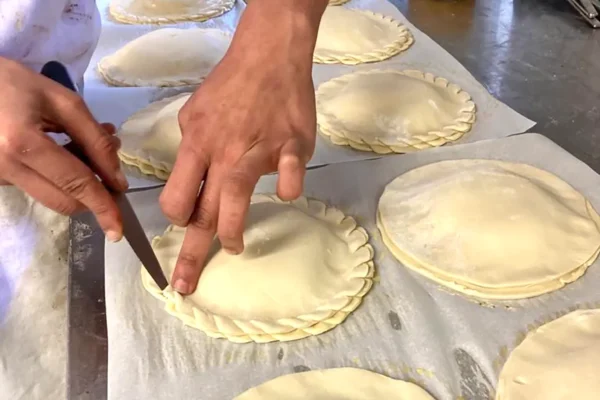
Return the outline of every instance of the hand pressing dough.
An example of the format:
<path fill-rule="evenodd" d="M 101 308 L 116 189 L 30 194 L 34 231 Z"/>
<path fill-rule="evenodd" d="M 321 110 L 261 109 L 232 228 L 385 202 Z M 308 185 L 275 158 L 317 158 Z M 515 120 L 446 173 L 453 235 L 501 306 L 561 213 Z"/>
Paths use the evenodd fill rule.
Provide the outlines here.
<path fill-rule="evenodd" d="M 153 175 L 166 181 L 173 167 L 181 139 L 181 131 L 178 121 L 178 112 L 192 94 L 184 93 L 155 102 L 132 115 L 119 129 L 118 136 L 122 142 L 121 148 L 118 153 L 119 157 L 123 163 L 137 167 L 145 174 Z"/>
<path fill-rule="evenodd" d="M 252 200 L 244 234 L 245 250 L 241 255 L 233 256 L 221 250 L 218 240 L 215 240 L 196 290 L 192 295 L 183 297 L 169 287 L 162 292 L 142 267 L 142 280 L 145 288 L 152 294 L 166 303 L 166 310 L 189 326 L 202 330 L 210 337 L 226 338 L 233 342 L 254 342 L 289 341 L 323 333 L 343 322 L 349 313 L 355 310 L 371 287 L 374 273 L 373 254 L 366 231 L 357 225 L 353 218 L 344 216 L 342 212 L 319 201 L 302 198 L 292 202 L 282 202 L 272 195 L 255 195 Z M 170 226 L 164 235 L 153 240 L 153 247 L 167 277 L 172 275 L 186 229 Z"/>
<path fill-rule="evenodd" d="M 232 9 L 236 0 L 112 0 L 109 7 L 109 12 L 111 16 L 121 23 L 134 24 L 169 24 L 186 21 L 196 21 L 201 22 L 221 15 Z"/>
<path fill-rule="evenodd" d="M 556 290 L 581 277 L 598 256 L 600 243 L 599 216 L 588 201 L 578 192 L 559 178 L 547 172 L 528 165 L 490 160 L 450 160 L 427 165 L 410 171 L 400 176 L 387 185 L 379 202 L 377 224 L 387 247 L 404 265 L 449 288 L 481 299 L 518 299 L 536 296 Z"/>
<path fill-rule="evenodd" d="M 349 9 L 341 7 L 328 7 L 323 15 L 320 26 L 313 59 L 314 63 L 331 64 L 347 64 L 354 65 L 385 60 L 408 49 L 414 42 L 413 36 L 405 26 L 389 17 L 368 11 Z"/>
<path fill-rule="evenodd" d="M 278 377 L 249 390 L 238 396 L 234 400 L 365 400 L 435 400 L 427 392 L 415 384 L 390 378 L 370 371 L 351 368 L 317 370 L 292 374 Z"/>
<path fill-rule="evenodd" d="M 98 65 L 98 71 L 105 81 L 114 86 L 177 86 L 198 84 L 205 78 L 224 56 L 230 44 L 231 36 L 226 32 L 215 29 L 203 29 L 197 28 L 187 29 L 165 28 L 150 32 L 130 42 L 113 54 L 103 58 Z"/>
<path fill-rule="evenodd" d="M 543 326 L 530 333 L 525 339 L 510 355 L 500 375 L 496 400 L 530 400 L 534 399 L 555 400 L 597 400 L 600 395 L 600 380 L 597 375 L 600 364 L 600 310 L 579 310 L 566 315 Z"/>
<path fill-rule="evenodd" d="M 394 152 L 403 153 L 439 146 L 457 140 L 470 130 L 476 118 L 476 107 L 469 94 L 456 85 L 449 83 L 446 79 L 418 71 L 372 70 L 356 72 L 333 79 L 320 85 L 316 93 L 317 117 L 320 132 L 335 144 L 350 146 L 355 149 L 383 154 Z"/>

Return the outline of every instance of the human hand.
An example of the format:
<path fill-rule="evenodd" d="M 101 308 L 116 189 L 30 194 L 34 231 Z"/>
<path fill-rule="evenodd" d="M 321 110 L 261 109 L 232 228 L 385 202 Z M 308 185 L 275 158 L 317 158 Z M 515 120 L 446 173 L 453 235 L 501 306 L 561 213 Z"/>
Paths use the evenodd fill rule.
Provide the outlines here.
<path fill-rule="evenodd" d="M 315 101 L 312 77 L 312 57 L 320 17 L 328 1 L 316 0 L 305 2 L 282 2 L 278 0 L 265 0 L 252 3 L 246 10 L 227 54 L 179 112 L 179 121 L 182 131 L 182 140 L 174 167 L 160 198 L 163 213 L 175 224 L 188 227 L 171 283 L 174 289 L 183 294 L 188 294 L 194 291 L 210 247 L 217 233 L 224 250 L 237 255 L 243 251 L 242 234 L 251 196 L 258 179 L 264 174 L 279 171 L 277 194 L 284 200 L 296 199 L 302 192 L 305 167 L 314 151 L 316 131 Z M 312 2 L 312 8 L 305 7 Z"/>
<path fill-rule="evenodd" d="M 0 101 L 0 178 L 2 184 L 12 184 L 18 187 L 46 206 L 62 214 L 69 215 L 86 208 L 93 212 L 109 240 L 116 241 L 122 237 L 122 226 L 119 210 L 108 191 L 97 178 L 95 173 L 114 190 L 126 190 L 127 181 L 119 169 L 119 162 L 116 152 L 120 142 L 113 135 L 116 129 L 110 124 L 98 124 L 90 113 L 80 96 L 70 90 L 14 61 L 0 57 L 0 85 L 3 91 Z M 46 132 L 65 132 L 84 152 L 92 163 L 93 171 L 78 159 L 47 136 Z"/>

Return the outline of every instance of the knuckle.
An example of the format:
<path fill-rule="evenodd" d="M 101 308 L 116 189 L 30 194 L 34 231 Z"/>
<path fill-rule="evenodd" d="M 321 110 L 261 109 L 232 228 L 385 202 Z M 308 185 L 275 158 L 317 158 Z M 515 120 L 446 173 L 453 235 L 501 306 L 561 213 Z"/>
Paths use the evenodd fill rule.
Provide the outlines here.
<path fill-rule="evenodd" d="M 67 216 L 69 216 L 79 211 L 79 207 L 76 201 L 65 200 L 58 203 L 53 207 L 52 208 L 57 212 L 62 215 Z"/>
<path fill-rule="evenodd" d="M 159 199 L 159 204 L 164 215 L 171 221 L 175 224 L 180 226 L 184 226 L 187 222 L 186 214 L 179 205 L 179 203 L 175 201 L 168 197 L 162 196 Z"/>
<path fill-rule="evenodd" d="M 223 184 L 223 189 L 226 194 L 235 197 L 240 197 L 246 195 L 249 190 L 250 182 L 250 178 L 245 172 L 241 171 L 235 171 L 230 173 L 226 179 Z"/>
<path fill-rule="evenodd" d="M 93 188 L 93 185 L 97 182 L 94 177 L 85 175 L 87 176 L 71 176 L 61 179 L 56 182 L 56 185 L 69 194 L 76 198 L 80 198 L 85 196 L 88 191 Z"/>
<path fill-rule="evenodd" d="M 12 156 L 16 155 L 21 154 L 27 151 L 26 145 L 23 139 L 24 135 L 12 134 L 6 134 L 4 135 L 0 135 L 0 153 Z"/>
<path fill-rule="evenodd" d="M 215 217 L 201 206 L 192 221 L 191 220 L 192 225 L 198 229 L 205 231 L 212 232 L 216 231 L 216 224 L 217 222 Z"/>
<path fill-rule="evenodd" d="M 106 154 L 115 152 L 115 145 L 112 137 L 106 134 L 101 134 L 93 141 L 92 145 L 93 151 L 99 153 Z"/>

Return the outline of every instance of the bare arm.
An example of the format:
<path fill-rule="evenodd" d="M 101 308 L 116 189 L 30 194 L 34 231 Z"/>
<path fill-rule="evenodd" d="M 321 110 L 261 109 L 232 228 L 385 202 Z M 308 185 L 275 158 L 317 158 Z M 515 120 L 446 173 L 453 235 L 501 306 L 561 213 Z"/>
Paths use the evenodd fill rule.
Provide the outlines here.
<path fill-rule="evenodd" d="M 173 288 L 184 294 L 191 293 L 195 288 L 215 233 L 220 238 L 223 248 L 232 253 L 240 253 L 243 249 L 242 234 L 251 196 L 258 179 L 266 173 L 279 171 L 277 193 L 283 199 L 290 200 L 298 197 L 302 192 L 306 164 L 314 152 L 316 125 L 314 89 L 312 79 L 312 58 L 320 20 L 329 0 L 251 0 L 242 17 L 229 50 L 224 58 L 181 110 L 179 116 L 183 137 L 173 171 L 161 196 L 161 208 L 173 223 L 188 227 L 182 248 L 172 280 Z M 197 193 L 203 180 L 204 185 L 198 197 Z"/>

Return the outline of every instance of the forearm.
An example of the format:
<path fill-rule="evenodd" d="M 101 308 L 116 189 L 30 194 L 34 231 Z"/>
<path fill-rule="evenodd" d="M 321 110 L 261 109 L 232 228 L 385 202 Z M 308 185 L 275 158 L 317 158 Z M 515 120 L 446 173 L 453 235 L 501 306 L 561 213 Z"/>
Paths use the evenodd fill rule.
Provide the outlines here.
<path fill-rule="evenodd" d="M 233 51 L 241 51 L 251 59 L 255 56 L 257 62 L 264 63 L 268 62 L 264 57 L 265 52 L 278 52 L 270 54 L 271 57 L 283 56 L 290 57 L 296 62 L 303 64 L 308 68 L 312 68 L 312 56 L 317 37 L 320 20 L 328 4 L 328 0 L 251 0 L 242 16 L 231 46 Z"/>

